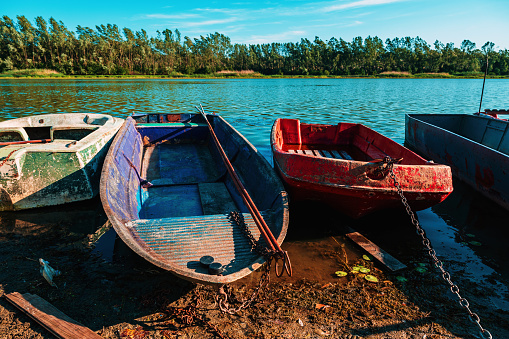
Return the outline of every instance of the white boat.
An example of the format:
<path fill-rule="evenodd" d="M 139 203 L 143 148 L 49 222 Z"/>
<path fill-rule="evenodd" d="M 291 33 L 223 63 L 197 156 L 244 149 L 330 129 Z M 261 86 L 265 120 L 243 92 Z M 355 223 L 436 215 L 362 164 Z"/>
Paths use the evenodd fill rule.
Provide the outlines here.
<path fill-rule="evenodd" d="M 55 205 L 90 199 L 98 194 L 101 169 L 108 147 L 124 120 L 103 114 L 71 113 L 62 113 L 31 116 L 0 122 L 0 211 L 8 211 Z"/>

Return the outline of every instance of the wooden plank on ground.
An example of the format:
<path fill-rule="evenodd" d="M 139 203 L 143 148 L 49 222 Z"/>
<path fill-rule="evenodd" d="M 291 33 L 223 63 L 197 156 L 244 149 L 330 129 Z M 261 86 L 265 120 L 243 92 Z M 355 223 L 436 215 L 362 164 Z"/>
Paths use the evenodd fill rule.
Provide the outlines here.
<path fill-rule="evenodd" d="M 351 232 L 346 234 L 346 236 L 356 243 L 379 261 L 385 266 L 392 271 L 400 270 L 406 268 L 406 265 L 405 265 L 393 257 L 361 234 L 357 232 Z"/>
<path fill-rule="evenodd" d="M 59 338 L 64 339 L 78 338 L 85 339 L 100 339 L 101 337 L 93 331 L 74 320 L 69 317 L 45 300 L 38 296 L 30 293 L 21 294 L 17 292 L 13 292 L 5 295 L 5 298 L 13 305 L 21 310 L 53 334 Z"/>

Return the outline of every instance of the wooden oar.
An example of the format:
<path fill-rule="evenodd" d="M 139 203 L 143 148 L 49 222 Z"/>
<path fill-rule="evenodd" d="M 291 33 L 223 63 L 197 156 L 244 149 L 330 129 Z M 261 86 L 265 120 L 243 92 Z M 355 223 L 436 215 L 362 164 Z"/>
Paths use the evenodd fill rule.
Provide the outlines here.
<path fill-rule="evenodd" d="M 0 142 L 0 146 L 12 145 L 23 144 L 42 143 L 46 143 L 51 142 L 51 139 L 42 139 L 38 140 L 34 140 L 18 141 L 4 142 Z"/>
<path fill-rule="evenodd" d="M 287 252 L 282 250 L 274 236 L 270 230 L 250 196 L 240 180 L 222 147 L 213 129 L 206 116 L 202 106 L 200 104 L 200 108 L 196 107 L 206 122 L 214 142 L 229 173 L 236 188 L 240 194 L 245 204 L 248 208 L 257 226 L 270 248 L 283 260 L 284 269 L 291 277 L 292 273 L 291 264 Z M 276 268 L 276 275 L 280 276 L 284 272 L 278 273 Z M 277 258 L 276 263 L 277 265 Z"/>

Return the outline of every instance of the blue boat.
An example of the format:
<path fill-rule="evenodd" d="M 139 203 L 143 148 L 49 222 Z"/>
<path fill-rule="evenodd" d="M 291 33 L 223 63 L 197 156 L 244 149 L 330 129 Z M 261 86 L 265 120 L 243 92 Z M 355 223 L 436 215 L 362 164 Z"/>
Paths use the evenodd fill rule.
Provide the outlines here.
<path fill-rule="evenodd" d="M 437 162 L 450 165 L 453 176 L 463 181 L 490 199 L 506 209 L 509 209 L 509 121 L 500 118 L 492 111 L 487 111 L 486 114 L 407 114 L 405 120 L 405 145 L 424 156 Z"/>
<path fill-rule="evenodd" d="M 266 257 L 253 248 L 267 245 L 229 174 L 212 139 L 208 125 L 201 114 L 149 114 L 129 117 L 117 134 L 106 157 L 101 177 L 100 192 L 103 207 L 117 234 L 133 251 L 153 264 L 189 281 L 208 284 L 223 284 L 232 282 L 250 274 L 266 262 Z M 207 115 L 207 119 L 238 176 L 279 244 L 283 243 L 287 230 L 289 218 L 287 196 L 281 182 L 268 162 L 247 140 L 219 115 Z M 232 213 L 245 220 L 244 227 L 231 217 Z"/>

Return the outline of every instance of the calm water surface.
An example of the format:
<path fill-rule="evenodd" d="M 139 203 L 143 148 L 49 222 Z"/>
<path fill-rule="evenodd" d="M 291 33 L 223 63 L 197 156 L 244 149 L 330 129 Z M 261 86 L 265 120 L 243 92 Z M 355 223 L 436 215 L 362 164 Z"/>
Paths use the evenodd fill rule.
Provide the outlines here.
<path fill-rule="evenodd" d="M 65 112 L 84 112 L 105 113 L 124 118 L 134 113 L 157 112 L 195 112 L 194 105 L 202 104 L 207 111 L 219 113 L 254 144 L 272 164 L 269 139 L 271 126 L 276 118 L 283 117 L 298 118 L 302 121 L 326 123 L 351 122 L 363 123 L 400 143 L 404 142 L 404 113 L 472 113 L 478 111 L 483 79 L 470 80 L 464 79 L 255 79 L 201 80 L 28 80 L 0 80 L 0 121 L 29 115 Z M 459 275 L 491 289 L 483 303 L 490 308 L 509 311 L 508 291 L 509 283 L 509 253 L 507 224 L 509 219 L 509 213 L 494 206 L 461 184 L 455 184 L 455 192 L 442 204 L 417 214 L 442 260 L 446 260 L 453 277 Z M 363 230 L 385 249 L 396 254 L 405 242 L 390 224 L 399 223 L 408 228 L 413 228 L 405 215 L 396 219 L 386 215 L 379 215 L 349 225 Z M 315 277 L 330 279 L 330 271 L 333 267 L 317 265 L 315 259 L 303 258 L 302 253 L 312 247 L 335 246 L 329 237 L 325 242 L 312 243 L 304 236 L 290 234 L 287 246 L 294 261 L 310 263 L 301 275 L 310 275 L 310 266 Z M 509 109 L 509 80 L 487 80 L 484 95 L 482 108 Z"/>
<path fill-rule="evenodd" d="M 478 110 L 483 80 L 443 79 L 294 79 L 158 80 L 0 80 L 0 120 L 36 114 L 67 112 L 83 112 L 106 113 L 120 117 L 126 117 L 134 112 L 195 112 L 194 106 L 200 104 L 207 110 L 219 113 L 252 142 L 266 157 L 270 159 L 269 135 L 273 121 L 279 117 L 298 118 L 305 122 L 336 123 L 341 121 L 362 123 L 402 143 L 404 139 L 404 114 L 417 112 L 430 113 L 442 113 L 447 112 L 470 113 Z M 488 80 L 483 100 L 483 108 L 509 108 L 509 80 Z"/>

